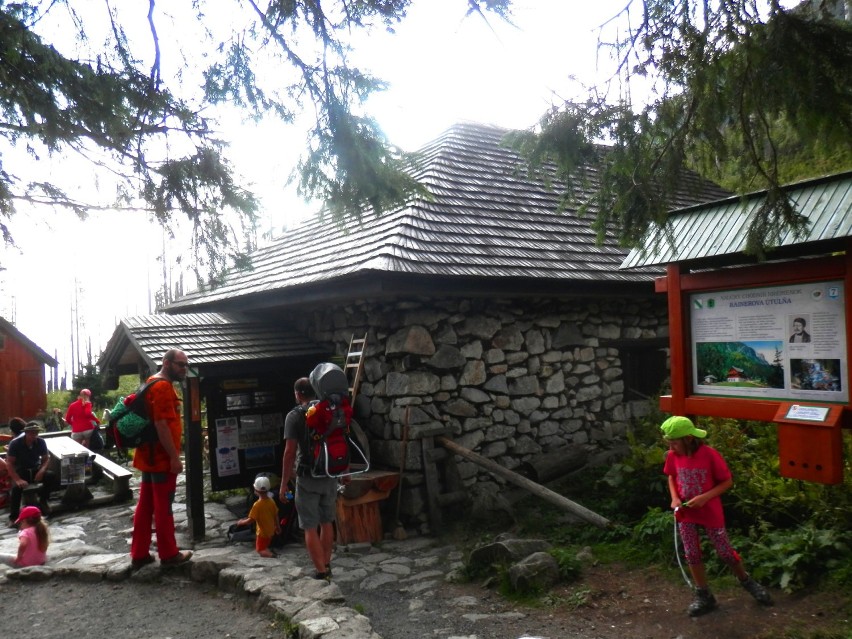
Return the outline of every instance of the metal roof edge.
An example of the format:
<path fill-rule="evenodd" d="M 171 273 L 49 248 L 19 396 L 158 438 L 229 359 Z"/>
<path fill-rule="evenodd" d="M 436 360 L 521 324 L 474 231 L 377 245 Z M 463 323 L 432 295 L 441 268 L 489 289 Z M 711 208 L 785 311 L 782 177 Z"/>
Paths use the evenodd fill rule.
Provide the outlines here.
<path fill-rule="evenodd" d="M 666 223 L 671 226 L 667 230 L 657 227 L 653 231 L 649 229 L 644 238 L 642 247 L 633 249 L 622 261 L 619 270 L 630 270 L 675 263 L 684 264 L 704 264 L 718 261 L 726 256 L 738 256 L 741 261 L 746 257 L 744 235 L 735 248 L 728 246 L 726 250 L 720 250 L 719 244 L 723 244 L 724 236 L 719 234 L 723 232 L 728 235 L 745 233 L 742 228 L 753 215 L 759 201 L 767 195 L 769 189 L 765 189 L 671 211 Z M 682 241 L 687 230 L 696 231 L 695 226 L 702 216 L 721 215 L 726 206 L 730 211 L 729 221 L 715 229 L 704 238 L 720 251 L 712 254 L 704 248 L 704 254 L 698 254 L 687 245 L 683 245 Z M 848 170 L 782 185 L 785 194 L 794 199 L 809 196 L 813 189 L 826 185 L 848 188 L 845 184 L 852 183 L 852 170 Z M 788 232 L 776 246 L 766 248 L 767 261 L 782 255 L 784 260 L 793 251 L 812 250 L 821 247 L 830 250 L 843 240 L 837 237 L 806 237 L 790 242 Z M 797 200 L 796 209 L 802 209 L 811 221 L 819 220 L 806 200 L 805 204 Z M 667 236 L 673 234 L 678 250 L 673 249 Z M 676 254 L 683 250 L 690 256 L 679 259 Z"/>
<path fill-rule="evenodd" d="M 696 211 L 707 208 L 713 208 L 728 203 L 734 203 L 764 197 L 767 193 L 769 189 L 763 189 L 740 194 L 734 194 L 728 197 L 670 210 L 669 216 L 679 215 Z M 792 182 L 781 186 L 781 189 L 786 192 L 816 186 L 822 183 L 838 181 L 848 178 L 852 178 L 852 170 L 829 174 L 813 178 L 807 178 L 796 182 Z"/>

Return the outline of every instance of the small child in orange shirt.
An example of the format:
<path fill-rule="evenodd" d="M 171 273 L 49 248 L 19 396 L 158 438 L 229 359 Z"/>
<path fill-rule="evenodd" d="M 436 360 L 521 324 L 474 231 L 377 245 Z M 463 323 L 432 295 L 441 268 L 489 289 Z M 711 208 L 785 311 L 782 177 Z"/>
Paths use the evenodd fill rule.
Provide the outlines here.
<path fill-rule="evenodd" d="M 260 476 L 255 479 L 253 487 L 258 498 L 252 507 L 247 517 L 239 520 L 236 525 L 242 526 L 254 523 L 256 528 L 256 539 L 255 544 L 256 550 L 260 556 L 270 558 L 278 556 L 269 547 L 274 535 L 281 532 L 278 516 L 278 507 L 274 499 L 270 496 L 269 491 L 271 487 L 269 477 Z"/>

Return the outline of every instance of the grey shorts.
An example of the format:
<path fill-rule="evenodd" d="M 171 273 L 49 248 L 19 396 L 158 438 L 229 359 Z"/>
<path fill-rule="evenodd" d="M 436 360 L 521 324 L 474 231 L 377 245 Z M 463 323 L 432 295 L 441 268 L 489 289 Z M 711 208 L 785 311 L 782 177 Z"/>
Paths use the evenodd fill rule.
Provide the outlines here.
<path fill-rule="evenodd" d="M 71 433 L 71 439 L 79 443 L 84 441 L 90 439 L 95 429 L 89 429 L 91 430 L 77 432 Z"/>
<path fill-rule="evenodd" d="M 336 517 L 336 504 L 338 483 L 336 479 L 324 478 L 298 477 L 296 483 L 295 501 L 299 522 L 299 526 L 304 530 L 315 528 L 320 524 L 334 522 Z"/>

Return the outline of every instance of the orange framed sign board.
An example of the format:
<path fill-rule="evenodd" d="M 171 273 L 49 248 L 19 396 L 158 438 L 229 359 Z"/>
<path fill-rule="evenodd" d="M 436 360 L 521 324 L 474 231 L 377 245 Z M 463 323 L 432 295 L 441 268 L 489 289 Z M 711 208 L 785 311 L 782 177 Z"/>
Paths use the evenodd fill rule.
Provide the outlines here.
<path fill-rule="evenodd" d="M 852 342 L 852 304 L 848 296 L 852 288 L 852 250 L 840 255 L 691 273 L 681 264 L 668 264 L 666 277 L 656 280 L 656 291 L 668 294 L 672 395 L 660 397 L 660 409 L 673 414 L 713 416 L 778 423 L 782 475 L 832 484 L 842 480 L 841 427 L 851 428 L 849 347 Z"/>

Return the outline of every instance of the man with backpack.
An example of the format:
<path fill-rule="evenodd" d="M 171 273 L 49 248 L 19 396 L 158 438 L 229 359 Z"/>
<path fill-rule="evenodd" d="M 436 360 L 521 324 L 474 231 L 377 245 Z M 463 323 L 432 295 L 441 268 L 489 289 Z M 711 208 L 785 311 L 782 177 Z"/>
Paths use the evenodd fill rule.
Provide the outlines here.
<path fill-rule="evenodd" d="M 295 382 L 294 390 L 297 406 L 289 412 L 285 419 L 284 432 L 285 445 L 279 494 L 284 495 L 291 479 L 295 478 L 295 502 L 300 526 L 304 531 L 306 548 L 315 568 L 314 578 L 331 580 L 331 558 L 334 536 L 334 523 L 336 515 L 337 479 L 332 477 L 314 477 L 310 471 L 310 462 L 312 455 L 307 435 L 306 412 L 316 395 L 309 379 L 302 377 Z"/>
<path fill-rule="evenodd" d="M 156 527 L 157 550 L 162 567 L 182 565 L 192 557 L 192 551 L 179 551 L 176 541 L 172 506 L 175 496 L 177 476 L 183 469 L 180 453 L 182 433 L 182 423 L 179 398 L 172 384 L 184 380 L 188 372 L 188 357 L 182 350 L 171 349 L 164 355 L 161 370 L 147 380 L 152 383 L 145 397 L 148 418 L 152 421 L 157 432 L 157 441 L 138 446 L 134 451 L 133 466 L 142 472 L 138 501 L 134 515 L 131 548 L 131 562 L 134 570 L 156 561 L 150 552 L 153 523 Z"/>

